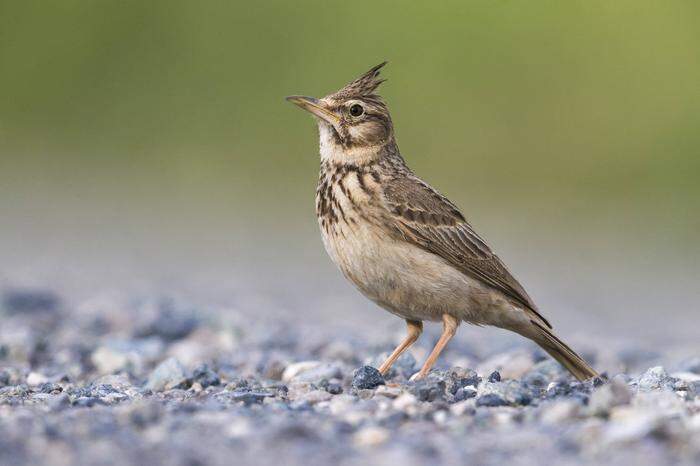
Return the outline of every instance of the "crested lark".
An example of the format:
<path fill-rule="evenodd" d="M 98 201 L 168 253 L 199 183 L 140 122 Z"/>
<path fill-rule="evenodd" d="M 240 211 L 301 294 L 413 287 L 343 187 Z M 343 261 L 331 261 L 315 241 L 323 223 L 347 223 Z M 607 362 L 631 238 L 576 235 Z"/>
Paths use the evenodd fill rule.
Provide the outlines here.
<path fill-rule="evenodd" d="M 443 333 L 415 379 L 425 377 L 463 320 L 478 325 L 491 325 L 513 331 L 534 341 L 581 381 L 598 375 L 583 359 L 553 333 L 551 325 L 538 311 L 537 306 L 486 243 L 473 229 L 455 205 L 418 177 L 408 168 L 398 149 L 388 108 L 375 90 L 384 81 L 379 78 L 379 70 L 386 62 L 376 66 L 338 91 L 321 99 L 291 95 L 288 100 L 313 114 L 317 119 L 320 136 L 320 176 L 316 196 L 316 210 L 325 248 L 332 259 L 344 274 L 363 294 L 388 311 L 406 320 L 409 333 L 379 369 L 384 375 L 399 356 L 417 340 L 421 333 L 423 321 L 443 321 Z"/>

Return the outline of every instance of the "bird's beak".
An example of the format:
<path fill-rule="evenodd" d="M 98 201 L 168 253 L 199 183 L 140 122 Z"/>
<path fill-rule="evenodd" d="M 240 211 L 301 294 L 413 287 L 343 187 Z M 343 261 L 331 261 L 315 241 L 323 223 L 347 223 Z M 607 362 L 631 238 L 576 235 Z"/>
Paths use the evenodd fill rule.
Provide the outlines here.
<path fill-rule="evenodd" d="M 327 122 L 335 127 L 340 123 L 340 118 L 337 114 L 326 108 L 323 102 L 316 98 L 304 96 L 289 96 L 285 99 L 308 111 L 317 117 Z"/>

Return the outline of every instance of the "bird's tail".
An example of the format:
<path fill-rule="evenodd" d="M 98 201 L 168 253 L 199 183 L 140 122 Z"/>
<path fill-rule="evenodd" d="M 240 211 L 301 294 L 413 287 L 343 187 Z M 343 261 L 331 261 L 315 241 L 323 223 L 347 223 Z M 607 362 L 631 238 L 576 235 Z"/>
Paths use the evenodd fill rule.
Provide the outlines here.
<path fill-rule="evenodd" d="M 527 336 L 532 339 L 543 349 L 563 366 L 580 381 L 586 380 L 598 376 L 598 373 L 584 360 L 574 351 L 554 334 L 551 329 L 534 320 L 531 320 L 533 327 Z"/>

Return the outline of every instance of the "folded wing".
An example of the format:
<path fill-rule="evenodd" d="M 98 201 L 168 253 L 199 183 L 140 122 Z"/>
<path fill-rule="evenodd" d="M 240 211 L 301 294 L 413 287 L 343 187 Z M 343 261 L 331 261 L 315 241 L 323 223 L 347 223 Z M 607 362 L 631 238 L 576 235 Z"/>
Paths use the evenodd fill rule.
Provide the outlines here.
<path fill-rule="evenodd" d="M 384 189 L 384 199 L 387 208 L 392 214 L 395 229 L 408 241 L 443 258 L 454 267 L 469 276 L 478 279 L 499 291 L 515 302 L 532 311 L 550 328 L 549 322 L 537 312 L 537 307 L 522 286 L 511 274 L 482 238 L 476 233 L 455 205 L 414 175 L 394 179 Z"/>

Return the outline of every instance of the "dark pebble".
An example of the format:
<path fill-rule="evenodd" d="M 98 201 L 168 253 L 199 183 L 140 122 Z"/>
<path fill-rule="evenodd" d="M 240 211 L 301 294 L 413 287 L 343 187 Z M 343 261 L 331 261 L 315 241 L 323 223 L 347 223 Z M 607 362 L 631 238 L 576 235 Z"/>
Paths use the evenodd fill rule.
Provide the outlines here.
<path fill-rule="evenodd" d="M 74 390 L 74 395 L 79 398 L 102 398 L 114 393 L 121 393 L 112 386 L 113 385 L 107 384 L 90 384 L 88 386 Z"/>
<path fill-rule="evenodd" d="M 454 397 L 454 401 L 457 402 L 472 398 L 476 396 L 476 391 L 474 390 L 465 390 L 464 388 L 460 388 L 455 392 Z"/>
<path fill-rule="evenodd" d="M 460 386 L 463 387 L 470 386 L 477 387 L 481 381 L 481 379 L 478 375 L 475 370 L 468 370 L 466 377 L 460 379 Z"/>
<path fill-rule="evenodd" d="M 64 390 L 63 389 L 60 385 L 52 383 L 45 383 L 41 385 L 40 390 L 41 393 L 52 394 L 56 394 L 60 393 Z"/>
<path fill-rule="evenodd" d="M 335 395 L 343 393 L 343 389 L 341 385 L 337 383 L 329 383 L 326 388 L 325 388 L 327 392 Z"/>
<path fill-rule="evenodd" d="M 493 394 L 487 394 L 483 395 L 476 400 L 476 406 L 482 406 L 491 407 L 506 406 L 510 404 L 507 401 L 499 395 L 491 393 Z"/>
<path fill-rule="evenodd" d="M 501 380 L 501 376 L 499 372 L 497 371 L 495 371 L 491 373 L 488 378 L 488 381 L 493 383 L 496 382 L 500 382 Z"/>
<path fill-rule="evenodd" d="M 28 289 L 26 290 L 11 290 L 6 292 L 3 298 L 3 307 L 8 314 L 30 313 L 43 312 L 53 312 L 57 311 L 60 305 L 60 298 L 54 293 L 47 290 L 36 290 Z"/>
<path fill-rule="evenodd" d="M 11 376 L 10 375 L 6 370 L 2 370 L 1 372 L 0 370 L 0 387 L 10 385 Z"/>
<path fill-rule="evenodd" d="M 228 391 L 229 390 L 234 390 L 236 391 L 244 389 L 248 389 L 250 384 L 249 384 L 248 380 L 245 379 L 240 377 L 235 377 L 237 378 L 233 378 L 227 386 Z"/>
<path fill-rule="evenodd" d="M 384 385 L 385 383 L 384 379 L 380 372 L 376 368 L 369 366 L 363 366 L 356 370 L 353 376 L 352 384 L 353 388 L 360 389 L 370 389 L 375 388 L 380 385 Z"/>
<path fill-rule="evenodd" d="M 221 382 L 219 377 L 217 373 L 212 370 L 205 364 L 203 364 L 194 369 L 192 376 L 192 381 L 200 384 L 204 388 L 211 386 L 218 386 Z"/>
<path fill-rule="evenodd" d="M 157 336 L 166 341 L 175 341 L 183 338 L 190 334 L 198 325 L 198 321 L 192 314 L 176 311 L 167 307 L 160 310 L 155 319 L 136 332 L 136 336 L 141 337 Z"/>
<path fill-rule="evenodd" d="M 549 383 L 548 377 L 544 374 L 540 372 L 530 372 L 523 377 L 522 382 L 529 386 L 543 388 L 547 387 Z"/>
<path fill-rule="evenodd" d="M 529 394 L 524 392 L 519 392 L 515 397 L 515 402 L 519 405 L 526 406 L 531 404 L 532 402 L 532 398 Z"/>
<path fill-rule="evenodd" d="M 427 379 L 418 381 L 413 385 L 409 387 L 409 391 L 420 401 L 431 402 L 444 399 L 446 388 L 446 383 L 442 380 L 435 381 L 429 378 Z"/>

